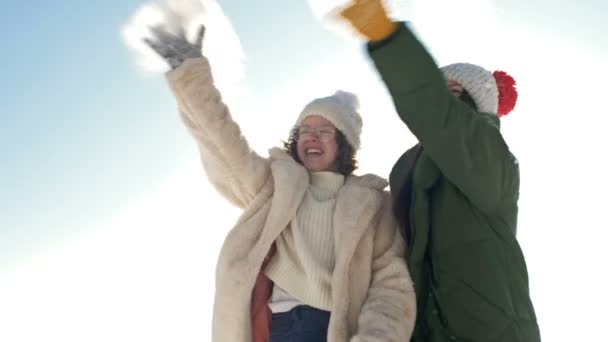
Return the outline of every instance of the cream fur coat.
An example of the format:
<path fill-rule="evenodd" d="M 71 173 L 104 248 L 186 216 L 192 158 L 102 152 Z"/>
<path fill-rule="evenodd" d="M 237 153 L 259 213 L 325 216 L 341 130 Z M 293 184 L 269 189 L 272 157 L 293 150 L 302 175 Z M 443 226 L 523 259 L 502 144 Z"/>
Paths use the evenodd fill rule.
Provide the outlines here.
<path fill-rule="evenodd" d="M 251 150 L 213 84 L 210 67 L 206 58 L 188 59 L 178 68 L 168 73 L 167 78 L 177 101 L 182 118 L 198 143 L 204 167 L 210 180 L 221 194 L 234 204 L 244 209 L 242 216 L 226 238 L 220 254 L 217 266 L 212 338 L 214 342 L 251 342 L 251 294 L 262 263 L 274 241 L 294 217 L 309 184 L 308 172 L 283 151 L 277 148 L 271 150 L 268 158 L 263 158 Z M 404 259 L 404 244 L 398 233 L 391 211 L 389 195 L 384 189 L 388 182 L 374 175 L 356 176 L 349 176 L 337 196 L 334 219 L 336 261 L 332 281 L 332 307 L 328 335 L 328 342 L 408 341 L 413 330 L 416 308 L 414 291 Z"/>

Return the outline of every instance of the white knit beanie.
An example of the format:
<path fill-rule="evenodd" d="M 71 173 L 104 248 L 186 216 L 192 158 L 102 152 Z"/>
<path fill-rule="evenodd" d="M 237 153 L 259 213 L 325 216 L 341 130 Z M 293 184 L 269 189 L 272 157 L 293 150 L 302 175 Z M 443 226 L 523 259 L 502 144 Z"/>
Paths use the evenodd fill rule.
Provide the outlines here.
<path fill-rule="evenodd" d="M 442 67 L 441 69 L 446 79 L 455 81 L 461 84 L 464 89 L 468 92 L 477 106 L 479 112 L 492 113 L 501 116 L 508 114 L 515 106 L 518 96 L 515 86 L 515 80 L 509 75 L 503 71 L 499 71 L 491 72 L 477 65 L 466 63 L 456 63 Z"/>
<path fill-rule="evenodd" d="M 491 72 L 479 66 L 466 63 L 456 63 L 445 66 L 441 68 L 446 79 L 455 81 L 461 84 L 464 89 L 468 92 L 478 108 L 479 112 L 493 113 L 496 114 L 498 109 L 498 91 L 496 82 Z"/>
<path fill-rule="evenodd" d="M 315 99 L 305 106 L 298 118 L 295 125 L 298 126 L 309 116 L 317 115 L 323 117 L 329 121 L 339 130 L 345 135 L 346 139 L 355 150 L 358 150 L 360 146 L 360 138 L 362 127 L 362 120 L 360 114 L 358 113 L 359 103 L 357 96 L 349 92 L 338 90 L 336 93 L 330 96 Z"/>

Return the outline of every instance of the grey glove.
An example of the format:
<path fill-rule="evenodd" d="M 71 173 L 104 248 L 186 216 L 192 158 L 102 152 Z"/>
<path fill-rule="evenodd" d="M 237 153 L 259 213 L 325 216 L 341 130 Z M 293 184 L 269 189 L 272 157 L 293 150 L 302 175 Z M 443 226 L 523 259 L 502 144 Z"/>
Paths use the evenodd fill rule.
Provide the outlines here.
<path fill-rule="evenodd" d="M 205 32 L 205 26 L 201 24 L 195 43 L 193 44 L 188 41 L 185 36 L 185 32 L 181 31 L 176 35 L 165 31 L 159 27 L 152 27 L 150 28 L 156 40 L 144 39 L 145 43 L 163 58 L 165 59 L 172 69 L 174 69 L 181 65 L 186 59 L 193 58 L 202 57 L 202 43 Z"/>

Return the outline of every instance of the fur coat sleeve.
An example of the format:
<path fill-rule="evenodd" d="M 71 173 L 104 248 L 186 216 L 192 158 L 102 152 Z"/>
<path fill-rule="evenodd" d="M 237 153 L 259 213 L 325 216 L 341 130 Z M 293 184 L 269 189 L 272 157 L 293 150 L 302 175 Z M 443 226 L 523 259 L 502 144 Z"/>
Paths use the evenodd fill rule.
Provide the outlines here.
<path fill-rule="evenodd" d="M 234 204 L 242 208 L 246 208 L 264 184 L 270 175 L 269 161 L 253 151 L 241 133 L 239 126 L 232 118 L 230 113 L 214 83 L 209 62 L 205 57 L 186 60 L 180 67 L 167 73 L 167 80 L 176 98 L 181 117 L 198 144 L 204 168 L 211 182 L 221 194 Z"/>

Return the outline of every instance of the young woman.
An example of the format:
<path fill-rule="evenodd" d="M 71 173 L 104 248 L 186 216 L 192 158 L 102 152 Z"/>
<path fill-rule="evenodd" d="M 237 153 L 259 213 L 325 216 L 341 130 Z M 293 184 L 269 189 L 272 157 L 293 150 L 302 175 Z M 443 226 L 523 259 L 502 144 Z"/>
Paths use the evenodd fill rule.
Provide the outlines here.
<path fill-rule="evenodd" d="M 504 72 L 491 72 L 474 64 L 458 63 L 438 68 L 430 55 L 407 26 L 390 20 L 381 0 L 356 0 L 341 14 L 369 40 L 368 49 L 369 55 L 389 90 L 400 118 L 421 142 L 405 152 L 392 168 L 389 184 L 395 200 L 395 211 L 409 245 L 408 262 L 417 293 L 418 317 L 412 342 L 465 341 L 540 342 L 540 335 L 535 312 L 530 296 L 525 258 L 516 238 L 519 189 L 519 166 L 500 131 L 500 116 L 508 114 L 515 107 L 517 96 L 514 80 Z"/>
<path fill-rule="evenodd" d="M 213 342 L 280 341 L 408 341 L 415 321 L 415 295 L 404 260 L 404 245 L 398 235 L 385 180 L 373 175 L 357 176 L 352 174 L 356 166 L 355 153 L 359 147 L 362 124 L 355 95 L 344 92 L 313 100 L 302 110 L 284 148 L 273 148 L 266 159 L 251 150 L 213 84 L 209 62 L 201 55 L 202 29 L 196 44 L 191 44 L 185 38 L 154 29 L 156 40 L 146 42 L 174 67 L 167 75 L 182 117 L 198 144 L 207 176 L 221 194 L 244 211 L 239 221 L 227 236 L 218 260 L 213 322 Z"/>

